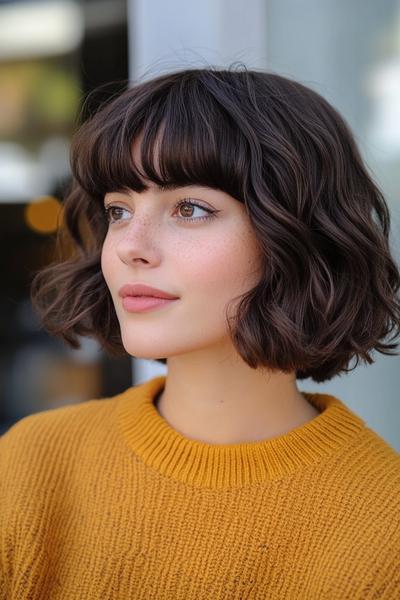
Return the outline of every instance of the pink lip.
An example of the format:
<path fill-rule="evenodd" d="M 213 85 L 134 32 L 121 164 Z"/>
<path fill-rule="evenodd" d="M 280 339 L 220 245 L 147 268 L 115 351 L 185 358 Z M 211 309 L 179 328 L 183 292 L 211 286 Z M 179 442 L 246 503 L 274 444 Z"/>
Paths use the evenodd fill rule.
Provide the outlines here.
<path fill-rule="evenodd" d="M 122 301 L 123 307 L 129 312 L 145 312 L 160 308 L 175 302 L 178 298 L 172 299 L 159 298 L 150 296 L 136 296 L 138 297 L 130 296 L 125 296 Z"/>
<path fill-rule="evenodd" d="M 120 288 L 118 293 L 122 298 L 131 297 L 150 297 L 160 299 L 177 299 L 177 297 L 169 293 L 159 289 L 149 286 L 145 284 L 126 284 Z"/>

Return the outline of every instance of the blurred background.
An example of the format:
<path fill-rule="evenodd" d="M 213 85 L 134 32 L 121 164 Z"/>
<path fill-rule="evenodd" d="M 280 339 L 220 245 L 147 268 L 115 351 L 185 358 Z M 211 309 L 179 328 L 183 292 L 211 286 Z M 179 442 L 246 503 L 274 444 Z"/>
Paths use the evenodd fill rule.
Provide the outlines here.
<path fill-rule="evenodd" d="M 82 339 L 82 349 L 73 351 L 41 329 L 28 299 L 32 273 L 54 258 L 56 231 L 61 222 L 63 196 L 70 180 L 69 147 L 72 132 L 95 108 L 128 85 L 129 80 L 150 78 L 173 69 L 212 65 L 224 67 L 236 61 L 245 63 L 248 68 L 264 68 L 296 79 L 320 93 L 338 109 L 350 125 L 372 177 L 384 192 L 392 216 L 391 243 L 394 256 L 400 263 L 400 0 L 323 0 L 205 0 L 201 2 L 177 0 L 0 0 L 0 254 L 1 278 L 0 317 L 0 434 L 28 414 L 90 399 L 109 396 L 166 371 L 166 367 L 154 361 L 107 357 L 93 339 Z M 400 452 L 400 356 L 390 357 L 376 353 L 374 365 L 359 365 L 353 372 L 319 385 L 308 379 L 298 383 L 300 390 L 334 393 Z"/>

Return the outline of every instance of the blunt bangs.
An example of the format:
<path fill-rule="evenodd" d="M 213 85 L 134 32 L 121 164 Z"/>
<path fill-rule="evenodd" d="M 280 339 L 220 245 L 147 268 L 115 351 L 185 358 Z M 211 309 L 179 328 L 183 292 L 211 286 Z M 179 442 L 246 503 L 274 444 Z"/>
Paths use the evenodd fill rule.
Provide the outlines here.
<path fill-rule="evenodd" d="M 150 93 L 146 92 L 146 84 L 126 91 L 123 100 L 115 102 L 108 112 L 97 116 L 83 125 L 74 140 L 71 149 L 73 173 L 81 186 L 90 196 L 102 199 L 106 193 L 114 191 L 132 190 L 139 193 L 147 189 L 146 180 L 150 180 L 158 186 L 166 189 L 170 186 L 201 185 L 221 190 L 244 203 L 246 194 L 245 186 L 249 172 L 249 143 L 240 125 L 199 78 L 184 77 L 171 83 L 167 77 L 163 85 L 161 76 L 159 86 Z M 140 167 L 133 162 L 132 147 L 140 135 Z"/>

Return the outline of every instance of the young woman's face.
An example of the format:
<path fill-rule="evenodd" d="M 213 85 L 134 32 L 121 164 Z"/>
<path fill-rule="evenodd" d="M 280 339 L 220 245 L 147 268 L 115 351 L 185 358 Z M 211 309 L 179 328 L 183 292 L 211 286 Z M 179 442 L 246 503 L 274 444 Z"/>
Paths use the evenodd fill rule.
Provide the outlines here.
<path fill-rule="evenodd" d="M 108 216 L 110 222 L 101 255 L 102 271 L 113 300 L 120 326 L 123 345 L 128 353 L 139 358 L 165 358 L 204 349 L 229 341 L 225 312 L 230 301 L 253 287 L 260 279 L 261 255 L 243 204 L 221 191 L 196 185 L 162 192 L 151 182 L 149 189 L 139 194 L 134 192 L 105 194 L 104 205 L 110 209 Z M 145 312 L 131 312 L 125 308 L 119 291 L 122 286 L 137 283 L 145 284 L 178 296 L 178 300 Z"/>

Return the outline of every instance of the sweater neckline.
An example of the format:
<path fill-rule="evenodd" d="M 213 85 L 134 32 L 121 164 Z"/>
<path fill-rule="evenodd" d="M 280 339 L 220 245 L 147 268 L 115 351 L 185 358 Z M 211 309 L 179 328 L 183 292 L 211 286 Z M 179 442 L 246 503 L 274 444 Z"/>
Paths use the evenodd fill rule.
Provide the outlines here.
<path fill-rule="evenodd" d="M 211 444 L 188 438 L 177 431 L 160 415 L 154 403 L 156 397 L 165 387 L 166 375 L 161 375 L 127 389 L 118 399 L 118 423 L 126 444 L 144 463 L 163 475 L 184 483 L 199 487 L 216 489 L 254 485 L 270 480 L 280 479 L 329 456 L 351 442 L 365 426 L 365 422 L 336 397 L 325 393 L 301 392 L 305 397 L 320 413 L 312 420 L 280 436 L 259 441 L 233 444 Z"/>

